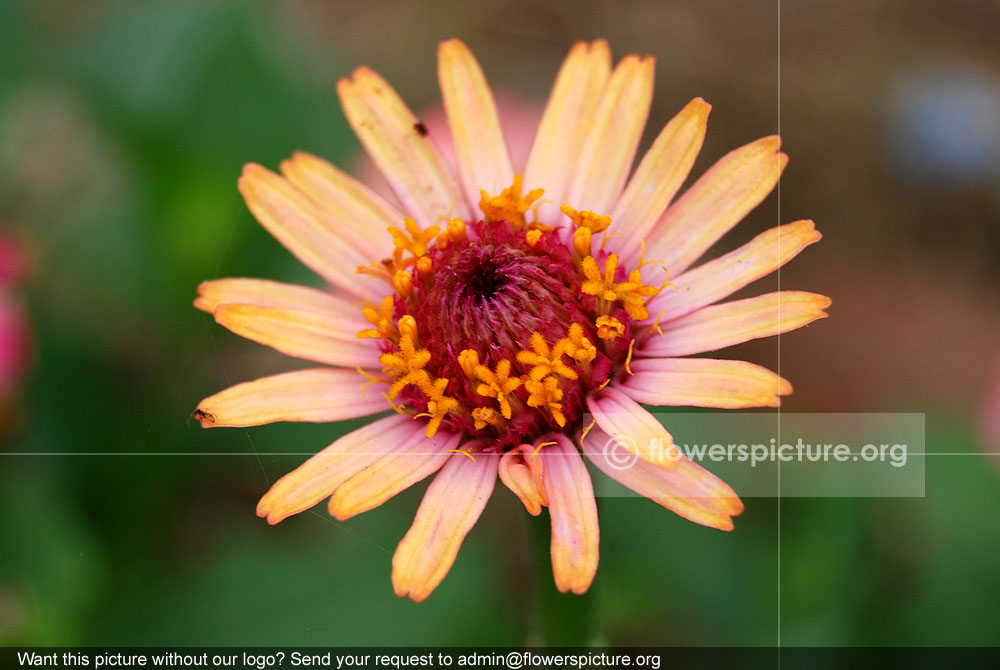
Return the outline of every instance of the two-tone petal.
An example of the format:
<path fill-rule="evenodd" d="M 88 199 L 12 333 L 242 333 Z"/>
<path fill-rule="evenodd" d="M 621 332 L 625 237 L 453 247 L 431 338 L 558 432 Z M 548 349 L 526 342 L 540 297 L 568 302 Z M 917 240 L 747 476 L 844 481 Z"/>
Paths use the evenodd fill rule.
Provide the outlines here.
<path fill-rule="evenodd" d="M 246 427 L 282 421 L 313 422 L 331 422 L 371 415 L 385 411 L 385 398 L 375 392 L 365 394 L 362 388 L 367 380 L 355 370 L 328 368 L 316 368 L 279 374 L 235 385 L 201 401 L 194 415 L 204 427 Z"/>
<path fill-rule="evenodd" d="M 661 334 L 651 334 L 637 348 L 637 355 L 644 357 L 675 357 L 714 351 L 755 339 L 773 336 L 805 326 L 815 320 L 827 317 L 826 311 L 832 302 L 827 296 L 801 291 L 780 291 L 759 296 L 705 307 L 683 317 L 670 321 L 663 325 Z"/>
<path fill-rule="evenodd" d="M 542 460 L 544 492 L 547 498 L 552 530 L 551 541 L 551 558 L 556 587 L 562 592 L 584 593 L 590 586 L 596 573 L 599 557 L 599 529 L 596 503 L 590 476 L 579 452 L 564 435 L 556 435 L 551 438 L 555 443 L 542 448 L 539 453 Z"/>
<path fill-rule="evenodd" d="M 310 458 L 299 467 L 277 481 L 257 504 L 257 515 L 266 519 L 268 523 L 275 524 L 288 517 L 308 509 L 333 493 L 338 487 L 363 469 L 386 455 L 425 439 L 423 426 L 406 416 L 394 415 L 373 422 L 340 438 Z"/>
<path fill-rule="evenodd" d="M 638 403 L 663 406 L 693 406 L 732 409 L 755 407 L 776 407 L 780 405 L 780 398 L 792 392 L 791 383 L 764 367 L 744 361 L 703 358 L 650 358 L 633 361 L 631 365 L 633 373 L 615 386 L 620 392 Z"/>
<path fill-rule="evenodd" d="M 463 541 L 480 516 L 493 491 L 498 471 L 499 454 L 478 453 L 473 456 L 465 454 L 452 454 L 428 488 L 419 507 L 412 525 L 398 546 L 392 561 L 392 579 L 396 595 L 420 602 L 427 598 L 443 579 L 453 564 Z"/>
<path fill-rule="evenodd" d="M 583 452 L 604 474 L 637 493 L 695 523 L 727 531 L 733 529 L 732 517 L 739 515 L 743 510 L 743 504 L 734 491 L 726 483 L 682 454 L 676 461 L 676 467 L 668 471 L 640 460 L 634 461 L 625 468 L 606 451 L 605 446 L 611 438 L 599 429 L 593 429 L 583 441 Z"/>

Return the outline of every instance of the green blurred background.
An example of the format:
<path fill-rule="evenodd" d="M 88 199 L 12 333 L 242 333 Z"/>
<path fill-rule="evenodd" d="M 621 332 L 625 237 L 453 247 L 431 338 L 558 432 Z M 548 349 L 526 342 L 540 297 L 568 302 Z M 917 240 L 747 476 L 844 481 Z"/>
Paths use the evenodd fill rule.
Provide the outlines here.
<path fill-rule="evenodd" d="M 31 274 L 15 291 L 27 307 L 34 343 L 31 370 L 7 410 L 0 460 L 0 642 L 7 644 L 334 644 L 520 644 L 527 641 L 624 644 L 771 645 L 801 645 L 1000 644 L 1000 470 L 989 435 L 989 390 L 1000 382 L 1000 4 L 976 0 L 861 3 L 818 0 L 775 1 L 496 2 L 100 2 L 0 0 L 0 221 L 31 250 Z M 926 464 L 926 497 L 905 499 L 751 499 L 731 535 L 695 526 L 640 498 L 601 498 L 601 569 L 588 597 L 555 596 L 550 573 L 535 570 L 531 544 L 540 531 L 512 496 L 500 487 L 440 589 L 423 605 L 395 598 L 389 581 L 391 552 L 410 522 L 424 484 L 349 522 L 335 522 L 321 508 L 270 528 L 252 514 L 257 499 L 276 478 L 350 427 L 345 424 L 203 431 L 188 417 L 199 400 L 231 383 L 302 366 L 228 333 L 190 306 L 198 281 L 225 276 L 259 276 L 314 284 L 316 280 L 251 219 L 234 186 L 243 162 L 272 166 L 298 148 L 356 168 L 359 148 L 338 108 L 334 82 L 362 63 L 383 73 L 418 110 L 437 102 L 435 44 L 454 35 L 471 45 L 495 87 L 520 94 L 522 106 L 541 105 L 565 51 L 576 40 L 607 36 L 617 57 L 633 52 L 657 55 L 657 87 L 646 142 L 684 103 L 699 94 L 714 105 L 698 173 L 731 148 L 780 129 L 791 161 L 779 191 L 718 245 L 729 250 L 778 221 L 813 217 L 826 237 L 782 271 L 782 286 L 832 295 L 832 318 L 781 339 L 781 372 L 797 386 L 785 411 L 925 412 L 928 451 L 968 455 L 931 457 Z M 779 349 L 771 339 L 727 351 L 775 367 Z M 755 285 L 754 294 L 774 289 L 773 278 Z"/>

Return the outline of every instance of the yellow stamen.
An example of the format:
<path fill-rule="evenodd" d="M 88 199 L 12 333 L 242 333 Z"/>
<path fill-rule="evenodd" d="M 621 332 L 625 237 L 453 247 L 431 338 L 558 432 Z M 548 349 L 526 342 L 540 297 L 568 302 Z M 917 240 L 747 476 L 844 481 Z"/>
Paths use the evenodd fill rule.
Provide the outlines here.
<path fill-rule="evenodd" d="M 479 206 L 488 222 L 494 222 L 502 220 L 507 220 L 516 231 L 526 226 L 525 214 L 536 200 L 540 198 L 545 191 L 540 188 L 533 189 L 526 194 L 522 195 L 522 175 L 516 174 L 512 186 L 503 190 L 499 195 L 491 196 L 484 190 L 481 191 L 481 198 Z"/>
<path fill-rule="evenodd" d="M 572 220 L 574 226 L 584 229 L 588 229 L 593 233 L 601 232 L 607 229 L 612 221 L 610 215 L 598 215 L 592 211 L 586 210 L 579 211 L 567 204 L 560 206 L 560 211 Z"/>
<path fill-rule="evenodd" d="M 387 229 L 392 236 L 396 249 L 408 251 L 416 258 L 420 258 L 426 255 L 430 241 L 441 231 L 439 226 L 433 225 L 422 231 L 412 218 L 406 217 L 404 221 L 406 233 L 391 225 Z"/>
<path fill-rule="evenodd" d="M 393 410 L 400 414 L 404 416 L 410 416 L 416 418 L 412 411 L 407 410 L 405 404 L 398 405 L 394 404 L 391 398 L 386 393 L 382 393 L 383 397 L 385 397 L 387 401 L 390 405 Z"/>
<path fill-rule="evenodd" d="M 433 268 L 433 264 L 429 256 L 424 256 L 417 259 L 416 264 L 416 268 L 419 275 L 423 278 L 427 278 L 432 274 Z"/>
<path fill-rule="evenodd" d="M 547 446 L 552 446 L 558 444 L 557 442 L 553 441 L 549 441 L 547 442 L 543 442 L 538 444 L 532 455 L 532 459 L 537 456 L 541 449 Z"/>
<path fill-rule="evenodd" d="M 480 366 L 480 361 L 477 351 L 470 349 L 465 349 L 459 353 L 457 359 L 460 366 L 467 376 L 472 379 L 477 379 L 475 369 Z"/>
<path fill-rule="evenodd" d="M 454 241 L 459 241 L 465 239 L 466 235 L 466 224 L 460 218 L 454 218 L 447 224 L 447 231 L 449 240 Z"/>
<path fill-rule="evenodd" d="M 508 396 L 521 386 L 520 378 L 510 376 L 511 366 L 510 360 L 504 359 L 497 364 L 494 372 L 484 365 L 480 365 L 475 368 L 476 375 L 482 383 L 478 385 L 476 390 L 479 395 L 496 398 L 500 406 L 503 417 L 507 419 L 511 419 L 512 411 Z"/>
<path fill-rule="evenodd" d="M 590 256 L 592 243 L 592 231 L 588 228 L 580 227 L 575 230 L 572 236 L 572 242 L 574 250 L 582 257 L 586 257 Z"/>
<path fill-rule="evenodd" d="M 531 229 L 526 234 L 526 241 L 529 246 L 530 247 L 534 248 L 538 243 L 541 239 L 543 232 L 538 229 Z"/>
<path fill-rule="evenodd" d="M 383 365 L 385 374 L 396 381 L 392 385 L 387 395 L 391 400 L 404 388 L 409 385 L 416 385 L 423 390 L 430 385 L 430 378 L 428 373 L 422 369 L 430 360 L 431 356 L 430 352 L 425 349 L 417 349 L 412 338 L 408 335 L 401 335 L 399 343 L 399 351 L 384 353 L 379 358 L 379 362 Z"/>
<path fill-rule="evenodd" d="M 406 297 L 411 297 L 413 294 L 413 279 L 412 275 L 409 271 L 401 269 L 396 271 L 392 278 L 392 285 L 397 294 Z"/>
<path fill-rule="evenodd" d="M 628 351 L 624 366 L 626 370 L 630 375 L 634 374 L 630 368 L 630 364 L 633 353 L 634 344 L 636 343 L 634 337 L 630 342 Z"/>
<path fill-rule="evenodd" d="M 625 331 L 624 325 L 615 317 L 604 315 L 597 317 L 595 324 L 597 328 L 597 334 L 602 339 L 611 342 L 624 335 Z"/>
<path fill-rule="evenodd" d="M 581 287 L 582 292 L 609 301 L 620 300 L 629 316 L 634 320 L 645 320 L 649 315 L 645 305 L 646 299 L 655 295 L 661 290 L 655 287 L 643 285 L 639 269 L 632 270 L 626 282 L 615 283 L 614 279 L 619 257 L 613 253 L 607 257 L 603 278 L 599 270 L 596 260 L 591 256 L 583 259 L 581 267 L 586 278 Z"/>
<path fill-rule="evenodd" d="M 569 343 L 566 348 L 566 353 L 572 358 L 581 363 L 587 363 L 592 361 L 596 358 L 597 352 L 596 348 L 584 334 L 584 330 L 582 325 L 578 323 L 572 323 L 568 332 L 568 337 Z"/>
<path fill-rule="evenodd" d="M 580 438 L 581 446 L 583 441 L 587 435 L 593 428 L 596 424 L 596 419 L 594 419 L 586 426 L 582 432 Z"/>
<path fill-rule="evenodd" d="M 358 372 L 369 380 L 361 387 L 360 391 L 362 396 L 365 396 L 365 391 L 370 384 L 379 383 L 386 383 L 391 385 L 392 381 L 387 379 L 383 379 L 372 374 L 364 370 L 359 366 L 355 368 Z"/>
<path fill-rule="evenodd" d="M 401 335 L 404 336 L 409 337 L 415 346 L 419 346 L 420 342 L 416 319 L 411 315 L 403 315 L 398 322 L 398 329 Z"/>
<path fill-rule="evenodd" d="M 516 354 L 517 361 L 523 364 L 533 366 L 529 375 L 531 380 L 538 381 L 552 372 L 568 379 L 578 379 L 578 373 L 561 361 L 571 343 L 567 338 L 560 339 L 552 349 L 541 334 L 536 331 L 532 333 L 530 342 L 532 351 L 524 350 Z"/>
<path fill-rule="evenodd" d="M 474 425 L 477 430 L 483 429 L 488 425 L 497 425 L 501 420 L 501 415 L 494 409 L 486 407 L 474 408 L 472 414 L 474 421 Z"/>
<path fill-rule="evenodd" d="M 466 449 L 453 449 L 451 450 L 445 450 L 445 453 L 450 453 L 463 454 L 467 456 L 475 463 L 475 459 L 470 450 Z"/>
<path fill-rule="evenodd" d="M 549 409 L 556 423 L 561 427 L 565 426 L 566 419 L 562 411 L 562 404 L 563 392 L 556 377 L 550 375 L 538 380 L 529 379 L 525 383 L 525 388 L 529 391 L 528 405 L 532 407 Z"/>
<path fill-rule="evenodd" d="M 393 323 L 393 317 L 394 301 L 391 295 L 384 298 L 378 309 L 367 307 L 362 310 L 363 317 L 376 328 L 362 330 L 357 335 L 358 339 L 375 338 L 394 340 L 399 335 Z"/>
<path fill-rule="evenodd" d="M 421 388 L 429 399 L 426 412 L 416 415 L 415 418 L 425 416 L 430 417 L 426 433 L 427 437 L 433 437 L 445 416 L 459 406 L 458 400 L 444 395 L 444 391 L 449 383 L 449 379 L 437 378 L 433 383 Z"/>
<path fill-rule="evenodd" d="M 661 336 L 665 335 L 660 327 L 659 323 L 663 315 L 667 313 L 667 310 L 661 310 L 657 315 L 655 319 L 651 325 L 645 330 L 642 336 L 645 338 L 650 336 L 654 331 L 658 333 Z"/>

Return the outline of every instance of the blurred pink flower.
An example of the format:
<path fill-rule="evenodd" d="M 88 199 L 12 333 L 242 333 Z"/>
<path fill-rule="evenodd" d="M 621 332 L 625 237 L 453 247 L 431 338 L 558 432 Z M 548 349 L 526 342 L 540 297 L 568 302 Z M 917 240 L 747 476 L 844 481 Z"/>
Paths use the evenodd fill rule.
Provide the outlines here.
<path fill-rule="evenodd" d="M 29 264 L 28 255 L 23 245 L 14 236 L 0 232 L 0 431 L 10 424 L 10 400 L 27 370 L 31 352 L 31 340 L 29 323 L 23 304 L 16 288 L 27 272 Z"/>
<path fill-rule="evenodd" d="M 998 372 L 987 395 L 981 416 L 981 429 L 986 439 L 985 449 L 993 454 L 993 461 L 1000 468 L 1000 368 Z"/>

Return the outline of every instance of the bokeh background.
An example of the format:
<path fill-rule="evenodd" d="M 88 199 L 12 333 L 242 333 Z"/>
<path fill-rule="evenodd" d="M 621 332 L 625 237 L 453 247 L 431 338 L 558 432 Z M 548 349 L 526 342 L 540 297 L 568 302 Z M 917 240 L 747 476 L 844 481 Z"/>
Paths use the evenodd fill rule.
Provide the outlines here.
<path fill-rule="evenodd" d="M 481 644 L 562 643 L 771 645 L 797 645 L 1000 644 L 1000 455 L 1000 396 L 1000 4 L 980 0 L 788 1 L 725 2 L 718 0 L 420 2 L 0 0 L 0 321 L 4 346 L 0 461 L 0 642 L 7 644 Z M 345 524 L 312 512 L 270 528 L 252 512 L 268 484 L 303 459 L 292 453 L 318 450 L 350 426 L 290 426 L 203 431 L 189 417 L 199 399 L 229 384 L 300 365 L 233 336 L 190 306 L 198 281 L 225 276 L 257 276 L 310 283 L 317 281 L 249 217 L 234 184 L 247 160 L 271 166 L 298 148 L 363 170 L 334 91 L 335 81 L 362 63 L 381 71 L 417 110 L 437 103 L 435 43 L 455 35 L 473 47 L 495 87 L 516 93 L 511 120 L 542 105 L 561 59 L 574 40 L 608 37 L 617 57 L 633 52 L 657 55 L 657 85 L 646 143 L 685 102 L 700 94 L 714 105 L 697 174 L 731 148 L 779 130 L 791 160 L 779 190 L 718 245 L 726 251 L 778 222 L 813 217 L 826 238 L 782 270 L 781 285 L 832 295 L 832 317 L 781 339 L 781 371 L 796 387 L 784 411 L 925 412 L 928 451 L 961 455 L 928 458 L 925 498 L 751 499 L 731 535 L 695 526 L 640 498 L 600 499 L 602 567 L 588 597 L 556 597 L 548 570 L 535 567 L 531 545 L 541 530 L 506 491 L 497 492 L 441 588 L 421 606 L 394 597 L 389 579 L 391 553 L 410 522 L 424 484 Z M 729 352 L 775 367 L 779 346 L 770 339 Z"/>

